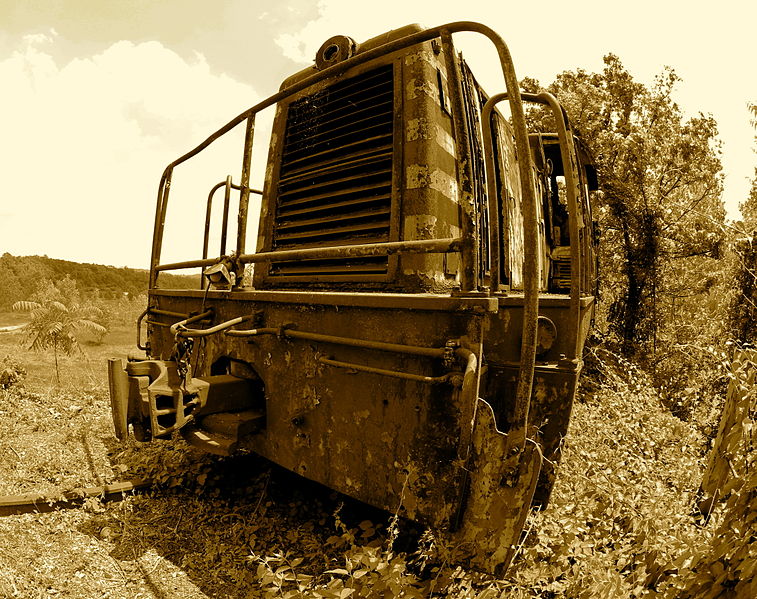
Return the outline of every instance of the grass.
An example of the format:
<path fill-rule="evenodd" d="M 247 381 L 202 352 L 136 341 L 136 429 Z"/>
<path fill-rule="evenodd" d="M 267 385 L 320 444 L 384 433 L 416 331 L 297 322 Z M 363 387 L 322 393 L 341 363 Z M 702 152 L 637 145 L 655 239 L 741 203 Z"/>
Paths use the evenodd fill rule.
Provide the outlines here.
<path fill-rule="evenodd" d="M 678 420 L 663 409 L 654 390 L 641 374 L 605 365 L 600 384 L 577 403 L 551 507 L 530 517 L 524 542 L 506 579 L 498 580 L 444 565 L 429 536 L 419 538 L 410 523 L 393 523 L 387 515 L 351 501 L 251 456 L 224 459 L 195 453 L 179 440 L 119 445 L 113 436 L 105 373 L 106 357 L 127 355 L 133 348 L 134 329 L 125 325 L 108 334 L 102 345 L 85 342 L 86 358 L 64 358 L 62 384 L 56 387 L 51 355 L 30 353 L 21 346 L 22 332 L 0 333 L 0 357 L 9 353 L 29 370 L 25 388 L 5 390 L 0 407 L 0 494 L 40 491 L 54 495 L 66 489 L 150 474 L 163 482 L 160 491 L 108 504 L 89 499 L 81 509 L 0 518 L 0 597 L 27 598 L 48 597 L 136 599 L 174 597 L 429 597 L 554 599 L 558 597 L 589 599 L 653 597 L 675 582 L 675 560 L 686 548 L 709 543 L 716 522 L 704 528 L 691 513 L 707 443 L 698 426 Z"/>

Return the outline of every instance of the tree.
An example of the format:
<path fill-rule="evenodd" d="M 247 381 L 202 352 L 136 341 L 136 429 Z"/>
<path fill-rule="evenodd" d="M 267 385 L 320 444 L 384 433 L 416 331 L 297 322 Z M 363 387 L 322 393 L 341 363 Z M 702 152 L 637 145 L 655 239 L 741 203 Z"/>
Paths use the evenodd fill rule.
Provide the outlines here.
<path fill-rule="evenodd" d="M 649 87 L 634 81 L 617 56 L 611 54 L 604 57 L 605 67 L 602 73 L 591 73 L 581 70 L 563 72 L 548 88 L 566 108 L 572 123 L 596 158 L 600 184 L 600 203 L 595 208 L 602 234 L 601 265 L 602 287 L 608 309 L 606 318 L 610 332 L 615 334 L 624 355 L 655 360 L 662 336 L 667 336 L 685 299 L 710 292 L 714 281 L 704 273 L 720 270 L 710 262 L 719 257 L 725 213 L 720 198 L 722 179 L 716 123 L 712 117 L 701 114 L 685 120 L 672 96 L 679 78 L 672 69 L 666 68 Z M 531 115 L 536 128 L 545 131 L 554 128 L 544 110 Z M 537 91 L 538 82 L 527 80 L 524 84 L 528 91 Z"/>
<path fill-rule="evenodd" d="M 31 313 L 31 321 L 26 328 L 27 338 L 31 340 L 30 349 L 37 351 L 53 350 L 55 362 L 56 380 L 60 383 L 58 352 L 70 355 L 83 352 L 77 338 L 78 332 L 85 330 L 104 335 L 108 329 L 93 320 L 99 313 L 99 309 L 92 304 L 81 303 L 75 281 L 67 277 L 56 285 L 48 281 L 43 281 L 31 300 L 15 302 L 12 308 L 15 311 L 26 311 Z"/>

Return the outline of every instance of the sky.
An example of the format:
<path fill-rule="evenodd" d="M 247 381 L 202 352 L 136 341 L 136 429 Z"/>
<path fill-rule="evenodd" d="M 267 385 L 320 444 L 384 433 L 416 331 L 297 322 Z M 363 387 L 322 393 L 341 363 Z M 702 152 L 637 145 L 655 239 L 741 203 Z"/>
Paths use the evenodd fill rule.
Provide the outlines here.
<path fill-rule="evenodd" d="M 682 78 L 674 97 L 687 116 L 711 113 L 719 125 L 725 181 L 724 201 L 730 218 L 738 218 L 738 204 L 746 198 L 757 160 L 747 103 L 757 101 L 757 79 L 754 68 L 757 3 L 745 0 L 698 1 L 518 1 L 382 0 L 376 3 L 335 0 L 273 2 L 269 0 L 0 0 L 0 252 L 141 268 L 148 268 L 158 182 L 163 168 L 241 112 L 276 91 L 283 78 L 312 64 L 317 48 L 331 35 L 346 34 L 358 42 L 413 22 L 429 27 L 456 20 L 482 21 L 499 33 L 510 47 L 518 77 L 532 76 L 545 86 L 564 70 L 601 71 L 603 55 L 614 52 L 636 80 L 648 84 L 668 65 Z M 169 207 L 163 262 L 200 258 L 205 207 L 210 188 L 230 175 L 238 183 L 241 170 L 242 129 L 215 144 L 201 160 L 176 168 Z M 483 86 L 492 93 L 505 89 L 492 50 L 472 33 L 454 37 Z M 263 186 L 269 115 L 260 114 L 253 157 L 253 186 Z M 211 255 L 217 255 L 218 219 L 214 217 Z M 251 214 L 247 248 L 253 243 L 257 215 Z"/>

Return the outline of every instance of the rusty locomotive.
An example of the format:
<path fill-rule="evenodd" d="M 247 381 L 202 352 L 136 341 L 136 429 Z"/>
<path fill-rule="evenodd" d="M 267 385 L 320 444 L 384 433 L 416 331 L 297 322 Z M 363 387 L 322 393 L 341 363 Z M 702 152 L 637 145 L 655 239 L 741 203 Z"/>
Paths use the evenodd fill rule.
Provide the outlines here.
<path fill-rule="evenodd" d="M 149 306 L 137 321 L 137 344 L 147 357 L 109 361 L 111 402 L 116 435 L 146 441 L 179 432 L 192 444 L 219 455 L 250 450 L 310 479 L 375 506 L 399 513 L 438 530 L 461 562 L 498 574 L 508 566 L 530 506 L 548 501 L 582 366 L 581 355 L 594 310 L 595 252 L 589 193 L 597 187 L 594 166 L 554 96 L 520 93 L 508 49 L 497 33 L 477 23 L 460 22 L 429 29 L 409 25 L 359 44 L 344 35 L 331 38 L 318 50 L 315 65 L 286 79 L 278 92 L 246 111 L 166 168 L 159 186 L 150 269 Z M 239 125 L 245 125 L 241 180 L 235 185 L 230 177 L 213 187 L 208 197 L 202 257 L 180 262 L 160 262 L 173 171 Z M 452 34 L 472 30 L 490 40 L 497 52 L 507 91 L 488 96 L 453 46 Z M 263 190 L 249 187 L 255 116 L 269 106 L 275 109 Z M 212 198 L 225 189 L 220 256 L 207 257 Z M 541 104 L 554 116 L 554 134 L 528 133 L 523 102 Z M 162 288 L 162 271 L 202 268 L 196 290 Z M 255 193 L 261 196 L 255 253 L 247 251 L 248 211 Z M 238 193 L 236 247 L 226 252 L 230 195 Z M 496 106 L 502 101 L 509 108 L 509 119 Z"/>

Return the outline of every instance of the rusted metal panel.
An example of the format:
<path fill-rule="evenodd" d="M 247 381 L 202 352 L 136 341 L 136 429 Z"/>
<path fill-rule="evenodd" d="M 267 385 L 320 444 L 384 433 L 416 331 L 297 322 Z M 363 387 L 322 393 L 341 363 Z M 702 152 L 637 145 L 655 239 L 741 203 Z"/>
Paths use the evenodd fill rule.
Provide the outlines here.
<path fill-rule="evenodd" d="M 470 474 L 469 491 L 461 525 L 451 536 L 455 549 L 454 561 L 467 563 L 475 569 L 502 576 L 513 558 L 532 500 L 542 463 L 542 456 L 538 445 L 529 439 L 514 466 L 510 462 L 512 457 L 509 453 L 506 435 L 497 430 L 496 423 L 491 407 L 484 401 L 479 400 L 473 435 L 473 445 L 469 467 Z"/>
<path fill-rule="evenodd" d="M 436 524 L 449 521 L 461 502 L 461 469 L 465 452 L 459 441 L 471 435 L 460 428 L 471 422 L 476 396 L 470 393 L 465 396 L 452 380 L 430 384 L 386 376 L 381 371 L 410 373 L 432 378 L 445 377 L 444 348 L 451 338 L 481 354 L 483 315 L 472 312 L 409 311 L 389 308 L 364 308 L 235 301 L 218 302 L 208 298 L 205 305 L 215 309 L 217 320 L 232 320 L 235 313 L 264 312 L 263 325 L 296 325 L 289 333 L 312 330 L 320 334 L 303 334 L 301 338 L 268 334 L 249 338 L 217 335 L 205 337 L 202 364 L 192 362 L 197 376 L 206 374 L 215 362 L 228 358 L 246 363 L 259 375 L 266 396 L 266 430 L 245 440 L 245 446 L 290 469 L 374 505 L 396 510 L 402 498 L 407 516 Z M 160 297 L 160 309 L 186 313 L 198 308 L 200 299 Z M 152 333 L 154 355 L 168 358 L 175 340 L 164 327 Z M 322 359 L 361 364 L 379 371 L 355 374 L 345 369 L 328 367 Z M 374 343 L 364 347 L 347 346 L 343 341 L 356 333 Z M 455 357 L 452 371 L 463 372 L 464 364 Z M 414 348 L 429 348 L 416 354 L 407 353 Z M 421 482 L 413 480 L 414 473 L 421 477 Z"/>

